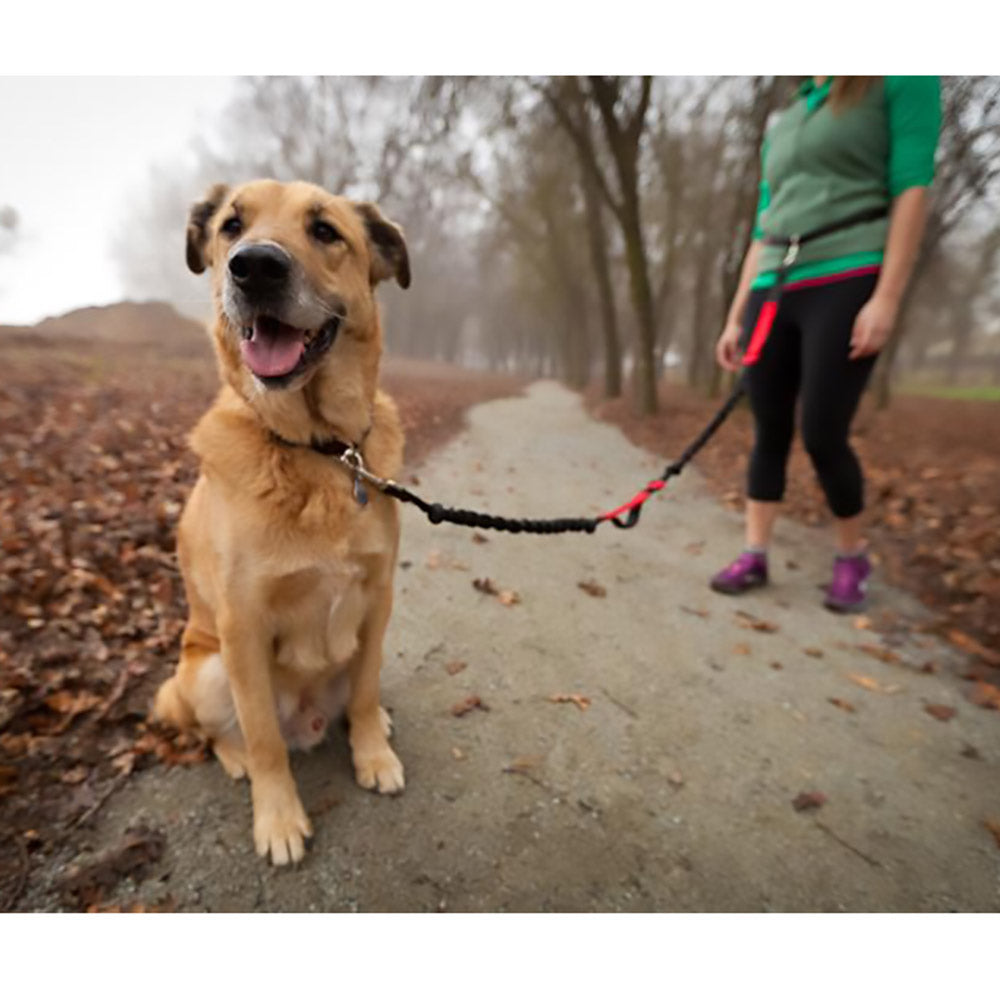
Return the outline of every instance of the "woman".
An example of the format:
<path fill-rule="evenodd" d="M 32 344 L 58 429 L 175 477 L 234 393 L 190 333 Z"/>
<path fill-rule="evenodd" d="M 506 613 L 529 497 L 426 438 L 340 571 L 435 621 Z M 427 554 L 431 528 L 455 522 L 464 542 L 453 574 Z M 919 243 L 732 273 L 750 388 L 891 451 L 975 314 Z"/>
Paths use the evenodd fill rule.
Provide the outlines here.
<path fill-rule="evenodd" d="M 922 236 L 940 123 L 940 84 L 937 77 L 814 77 L 802 83 L 796 100 L 769 128 L 762 152 L 762 181 L 754 238 L 744 260 L 739 285 L 715 350 L 719 365 L 736 372 L 740 341 L 756 326 L 756 343 L 771 314 L 761 307 L 773 296 L 789 238 L 863 216 L 867 220 L 839 227 L 827 235 L 803 243 L 781 282 L 780 304 L 755 362 L 744 366 L 747 390 L 755 421 L 755 443 L 749 466 L 745 551 L 712 579 L 712 588 L 725 594 L 738 594 L 768 583 L 767 551 L 784 488 L 797 399 L 801 398 L 801 433 L 835 520 L 838 551 L 824 605 L 838 612 L 862 609 L 870 567 L 862 536 L 863 482 L 859 461 L 847 441 L 850 425 L 878 354 L 892 332 Z M 786 247 L 766 243 L 776 237 L 785 239 Z"/>

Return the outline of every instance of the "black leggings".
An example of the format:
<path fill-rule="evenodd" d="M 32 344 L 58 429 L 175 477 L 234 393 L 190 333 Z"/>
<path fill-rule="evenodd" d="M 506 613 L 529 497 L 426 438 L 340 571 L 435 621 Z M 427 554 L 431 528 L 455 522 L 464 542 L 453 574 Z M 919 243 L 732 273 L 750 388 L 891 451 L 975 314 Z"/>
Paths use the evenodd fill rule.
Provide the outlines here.
<path fill-rule="evenodd" d="M 793 436 L 796 400 L 801 394 L 801 431 L 803 440 L 834 516 L 842 518 L 852 517 L 863 510 L 863 482 L 860 464 L 848 441 L 849 428 L 876 360 L 874 355 L 855 360 L 848 360 L 850 339 L 855 318 L 874 290 L 878 275 L 868 274 L 784 292 L 771 330 L 758 361 L 745 369 L 747 389 L 756 424 L 756 437 L 749 468 L 748 496 L 758 501 L 780 501 L 784 495 L 787 461 Z M 767 289 L 751 292 L 744 318 L 744 335 L 747 339 L 767 295 Z"/>

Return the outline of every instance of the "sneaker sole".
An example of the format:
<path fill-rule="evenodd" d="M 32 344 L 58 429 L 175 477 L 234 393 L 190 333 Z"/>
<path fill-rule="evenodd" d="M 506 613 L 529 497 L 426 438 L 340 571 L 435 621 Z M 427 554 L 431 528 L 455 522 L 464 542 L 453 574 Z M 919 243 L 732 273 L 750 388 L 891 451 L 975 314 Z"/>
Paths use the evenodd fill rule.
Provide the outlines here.
<path fill-rule="evenodd" d="M 868 600 L 866 599 L 859 602 L 851 603 L 840 603 L 826 599 L 824 602 L 824 607 L 834 612 L 846 614 L 859 612 L 865 610 L 868 604 Z"/>
<path fill-rule="evenodd" d="M 768 584 L 769 580 L 762 580 L 742 585 L 734 585 L 722 583 L 712 580 L 709 585 L 713 591 L 729 596 L 737 596 L 751 590 L 760 588 Z"/>

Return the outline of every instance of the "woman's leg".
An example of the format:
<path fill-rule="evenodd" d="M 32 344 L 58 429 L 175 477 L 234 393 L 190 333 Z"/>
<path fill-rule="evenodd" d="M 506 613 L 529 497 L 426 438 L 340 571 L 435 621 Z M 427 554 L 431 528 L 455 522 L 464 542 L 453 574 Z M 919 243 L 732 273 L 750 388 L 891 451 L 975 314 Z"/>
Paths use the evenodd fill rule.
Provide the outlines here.
<path fill-rule="evenodd" d="M 787 318 L 787 310 L 781 307 L 758 362 L 744 370 L 745 383 L 755 422 L 755 442 L 749 464 L 745 530 L 746 534 L 746 551 L 712 578 L 711 587 L 722 593 L 737 594 L 768 582 L 766 552 L 785 487 L 785 469 L 794 432 L 794 415 L 799 383 L 800 361 L 797 327 Z M 766 297 L 766 291 L 751 294 L 744 319 L 744 343 L 755 322 Z"/>
<path fill-rule="evenodd" d="M 856 315 L 874 290 L 876 275 L 865 275 L 795 292 L 800 298 L 795 307 L 802 325 L 802 437 L 833 514 L 839 520 L 838 533 L 849 546 L 860 542 L 860 515 L 863 509 L 863 479 L 860 464 L 848 440 L 850 426 L 876 360 L 875 356 L 852 360 L 848 357 L 851 334 Z"/>
<path fill-rule="evenodd" d="M 785 491 L 787 462 L 794 434 L 794 414 L 800 383 L 800 332 L 791 315 L 787 304 L 783 301 L 757 363 L 744 369 L 745 384 L 754 419 L 755 439 L 748 470 L 746 535 L 749 548 L 766 548 L 770 541 L 774 523 Z M 747 326 L 756 321 L 756 309 L 748 310 Z M 751 307 L 756 303 L 756 296 L 751 298 Z"/>
<path fill-rule="evenodd" d="M 776 501 L 762 501 L 748 498 L 746 504 L 746 520 L 745 533 L 747 550 L 766 550 L 770 542 L 773 530 L 773 526 L 779 512 L 780 504 Z"/>
<path fill-rule="evenodd" d="M 855 318 L 875 287 L 876 275 L 867 275 L 800 291 L 799 314 L 802 318 L 802 437 L 835 519 L 838 550 L 832 581 L 824 603 L 834 611 L 858 611 L 864 606 L 870 565 L 864 552 L 862 511 L 864 506 L 862 469 L 849 440 L 850 426 L 877 357 L 849 360 L 849 344 Z"/>

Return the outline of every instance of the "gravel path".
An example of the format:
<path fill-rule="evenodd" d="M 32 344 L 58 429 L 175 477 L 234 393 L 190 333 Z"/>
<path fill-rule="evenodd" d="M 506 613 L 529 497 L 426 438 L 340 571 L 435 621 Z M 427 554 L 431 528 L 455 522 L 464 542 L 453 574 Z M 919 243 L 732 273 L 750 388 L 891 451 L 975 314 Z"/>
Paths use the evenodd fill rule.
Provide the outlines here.
<path fill-rule="evenodd" d="M 1000 910 L 1000 846 L 982 822 L 1000 819 L 1000 718 L 966 701 L 953 652 L 909 627 L 880 634 L 820 607 L 829 561 L 826 535 L 790 524 L 778 528 L 773 587 L 738 600 L 712 594 L 705 581 L 740 546 L 740 519 L 715 503 L 691 469 L 649 504 L 636 531 L 541 539 L 490 534 L 484 543 L 464 528 L 431 525 L 411 508 L 405 512 L 396 608 L 386 647 L 384 699 L 396 722 L 395 746 L 407 770 L 407 790 L 397 799 L 381 798 L 354 786 L 344 734 L 294 763 L 301 791 L 318 833 L 298 870 L 272 871 L 252 853 L 248 788 L 230 782 L 217 764 L 138 773 L 98 814 L 87 838 L 94 852 L 118 841 L 137 820 L 165 834 L 166 852 L 142 883 L 120 882 L 117 900 L 169 900 L 180 910 L 848 911 Z M 472 409 L 467 430 L 418 470 L 421 495 L 513 515 L 587 515 L 618 503 L 664 464 L 586 415 L 577 397 L 554 383 L 539 382 L 524 397 L 494 401 Z M 875 581 L 870 619 L 919 622 L 919 606 Z M 20 908 L 56 908 L 57 868 Z M 484 578 L 521 599 L 512 605 L 472 587 Z M 827 796 L 820 808 L 797 811 L 791 803 L 803 791 Z M 485 705 L 456 718 L 450 708 L 473 694 Z M 953 706 L 955 717 L 942 722 L 925 712 L 926 704 Z M 595 582 L 607 595 L 591 596 L 579 583 Z M 553 695 L 578 695 L 590 702 L 553 702 Z"/>

